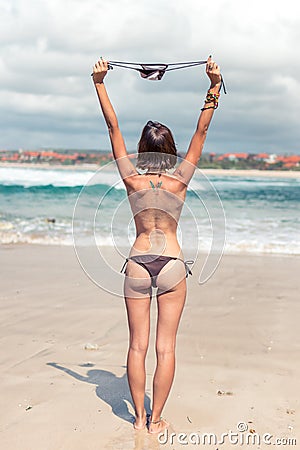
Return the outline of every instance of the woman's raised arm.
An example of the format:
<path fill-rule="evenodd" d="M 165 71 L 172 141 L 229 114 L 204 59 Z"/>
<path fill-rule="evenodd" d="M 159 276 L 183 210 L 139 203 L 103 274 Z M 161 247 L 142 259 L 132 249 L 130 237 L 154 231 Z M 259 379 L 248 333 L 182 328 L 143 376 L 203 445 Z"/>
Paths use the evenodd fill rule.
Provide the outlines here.
<path fill-rule="evenodd" d="M 217 108 L 222 80 L 220 72 L 220 68 L 209 56 L 206 66 L 206 72 L 211 84 L 206 97 L 205 102 L 200 114 L 197 124 L 196 130 L 192 138 L 187 152 L 185 157 L 176 170 L 174 174 L 181 178 L 186 184 L 188 184 L 193 175 L 201 155 L 209 126 L 215 110 Z"/>
<path fill-rule="evenodd" d="M 93 67 L 93 80 L 96 90 L 102 112 L 107 125 L 112 148 L 114 159 L 116 160 L 119 171 L 124 181 L 125 181 L 127 177 L 137 173 L 135 168 L 129 159 L 124 140 L 119 127 L 117 117 L 109 98 L 104 83 L 104 79 L 107 74 L 108 68 L 108 62 L 101 58 Z"/>

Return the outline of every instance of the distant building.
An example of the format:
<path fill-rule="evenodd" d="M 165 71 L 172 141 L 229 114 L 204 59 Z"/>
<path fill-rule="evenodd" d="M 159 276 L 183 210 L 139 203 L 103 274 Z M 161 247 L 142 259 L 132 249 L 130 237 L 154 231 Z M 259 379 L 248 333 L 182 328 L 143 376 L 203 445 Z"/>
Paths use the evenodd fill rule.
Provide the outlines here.
<path fill-rule="evenodd" d="M 277 161 L 277 155 L 275 154 L 270 154 L 266 160 L 265 158 L 265 162 L 267 162 L 269 164 L 275 164 Z"/>
<path fill-rule="evenodd" d="M 228 169 L 232 168 L 238 170 L 238 169 L 279 170 L 300 170 L 300 155 L 280 155 L 264 153 L 236 153 L 232 152 L 219 155 L 213 152 L 208 155 L 204 155 L 200 162 L 201 167 L 211 167 Z M 44 163 L 48 165 L 55 164 L 71 165 L 90 164 L 101 165 L 113 160 L 113 156 L 112 152 L 83 152 L 67 150 L 62 151 L 48 150 L 35 150 L 33 151 L 20 149 L 16 151 L 0 150 L 0 161 L 10 163 Z M 129 153 L 128 158 L 135 158 L 136 153 Z M 184 155 L 179 156 L 184 157 Z"/>
<path fill-rule="evenodd" d="M 222 160 L 226 159 L 230 161 L 235 161 L 248 159 L 249 158 L 249 154 L 247 153 L 225 153 L 227 154 L 220 155 L 217 159 L 218 161 L 222 161 Z"/>

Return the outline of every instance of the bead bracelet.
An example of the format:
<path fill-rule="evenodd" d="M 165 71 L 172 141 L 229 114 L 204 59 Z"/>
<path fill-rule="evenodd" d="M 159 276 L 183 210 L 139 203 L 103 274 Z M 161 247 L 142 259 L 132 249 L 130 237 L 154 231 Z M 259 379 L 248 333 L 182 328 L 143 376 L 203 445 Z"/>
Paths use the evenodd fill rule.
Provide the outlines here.
<path fill-rule="evenodd" d="M 208 91 L 206 96 L 205 103 L 205 104 L 210 103 L 214 103 L 214 105 L 212 106 L 206 106 L 201 109 L 201 111 L 208 109 L 217 109 L 218 105 L 219 97 L 220 97 L 220 93 L 212 93 Z"/>

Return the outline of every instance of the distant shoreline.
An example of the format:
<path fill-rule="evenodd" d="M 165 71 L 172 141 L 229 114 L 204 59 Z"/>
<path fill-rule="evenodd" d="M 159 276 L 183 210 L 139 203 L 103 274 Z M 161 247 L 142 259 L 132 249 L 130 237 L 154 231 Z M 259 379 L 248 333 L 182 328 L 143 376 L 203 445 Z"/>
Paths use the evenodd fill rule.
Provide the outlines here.
<path fill-rule="evenodd" d="M 300 178 L 300 171 L 293 171 L 289 170 L 285 171 L 275 170 L 265 170 L 249 169 L 245 170 L 241 169 L 200 169 L 203 174 L 210 176 L 224 176 L 257 177 L 284 178 Z M 59 169 L 64 170 L 87 170 L 96 171 L 101 168 L 105 167 L 94 164 L 66 165 L 39 163 L 6 163 L 0 162 L 0 168 L 7 168 L 11 167 L 16 168 L 32 168 L 48 170 L 51 169 L 55 170 Z"/>

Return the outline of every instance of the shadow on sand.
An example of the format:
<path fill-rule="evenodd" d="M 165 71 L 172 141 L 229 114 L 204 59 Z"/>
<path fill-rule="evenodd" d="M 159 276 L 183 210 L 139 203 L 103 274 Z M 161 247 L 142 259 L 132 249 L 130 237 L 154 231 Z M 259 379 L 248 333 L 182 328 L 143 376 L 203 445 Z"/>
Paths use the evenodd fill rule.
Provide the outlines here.
<path fill-rule="evenodd" d="M 133 423 L 135 418 L 128 409 L 127 402 L 132 405 L 133 411 L 134 409 L 133 403 L 128 384 L 126 371 L 121 378 L 111 372 L 99 369 L 93 369 L 88 371 L 86 376 L 83 376 L 76 372 L 60 365 L 54 362 L 50 362 L 46 364 L 66 373 L 76 379 L 80 381 L 96 385 L 96 393 L 98 397 L 106 403 L 111 406 L 113 413 L 120 418 L 128 422 Z M 145 407 L 147 414 L 151 413 L 150 406 L 150 399 L 146 394 L 145 399 Z M 81 366 L 84 367 L 90 367 L 89 363 Z"/>

